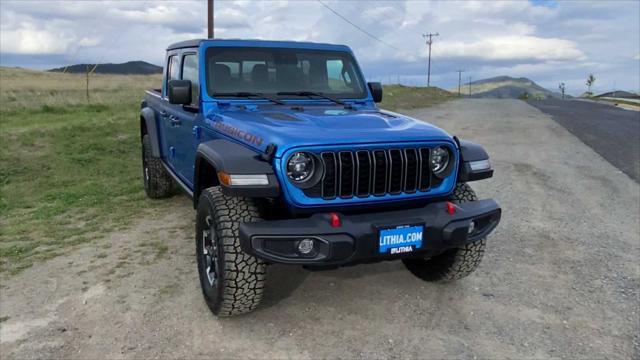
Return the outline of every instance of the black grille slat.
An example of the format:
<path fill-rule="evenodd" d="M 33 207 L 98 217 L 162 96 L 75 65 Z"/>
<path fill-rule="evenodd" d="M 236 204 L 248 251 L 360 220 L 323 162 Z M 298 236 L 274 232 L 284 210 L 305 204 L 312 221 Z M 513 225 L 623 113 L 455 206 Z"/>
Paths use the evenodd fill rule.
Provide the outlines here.
<path fill-rule="evenodd" d="M 426 192 L 430 190 L 432 185 L 430 166 L 430 149 L 426 147 L 387 149 L 327 152 L 321 152 L 319 157 L 324 168 L 324 173 L 320 183 L 304 191 L 307 196 L 331 200 L 337 198 L 349 199 L 354 197 L 383 196 L 389 194 L 396 195 L 404 193 Z"/>
<path fill-rule="evenodd" d="M 418 165 L 418 158 L 416 149 L 406 149 L 404 150 L 406 162 L 405 169 L 405 174 L 404 191 L 408 193 L 412 193 L 416 191 L 417 187 L 419 166 Z"/>
<path fill-rule="evenodd" d="M 338 188 L 340 197 L 347 198 L 352 197 L 354 192 L 354 160 L 352 152 L 338 152 L 339 176 L 340 179 Z"/>
<path fill-rule="evenodd" d="M 331 152 L 326 152 L 321 154 L 321 158 L 323 162 L 324 168 L 324 174 L 322 182 L 322 197 L 325 199 L 332 199 L 336 197 L 337 190 L 336 167 L 336 161 L 335 154 Z"/>
<path fill-rule="evenodd" d="M 387 155 L 385 151 L 381 150 L 377 150 L 373 152 L 374 176 L 374 180 L 373 191 L 374 195 L 382 196 L 386 193 L 388 178 L 388 166 Z"/>
<path fill-rule="evenodd" d="M 356 152 L 356 163 L 357 167 L 356 178 L 356 196 L 368 196 L 371 192 L 372 172 L 372 168 L 370 156 L 370 151 L 361 150 Z"/>
<path fill-rule="evenodd" d="M 418 187 L 419 191 L 426 191 L 430 189 L 431 184 L 430 161 L 430 149 L 426 148 L 419 148 L 418 154 L 420 159 L 419 182 Z"/>
<path fill-rule="evenodd" d="M 402 151 L 398 149 L 392 149 L 388 151 L 389 155 L 390 168 L 388 192 L 391 194 L 398 194 L 402 192 L 404 173 L 403 167 L 404 163 L 402 153 Z"/>

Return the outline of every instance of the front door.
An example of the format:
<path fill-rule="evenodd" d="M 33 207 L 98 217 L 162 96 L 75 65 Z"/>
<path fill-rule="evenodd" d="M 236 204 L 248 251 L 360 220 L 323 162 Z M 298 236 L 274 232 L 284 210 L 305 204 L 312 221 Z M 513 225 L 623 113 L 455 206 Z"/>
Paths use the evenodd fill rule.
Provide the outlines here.
<path fill-rule="evenodd" d="M 167 79 L 182 79 L 192 81 L 192 101 L 189 106 L 169 104 L 167 97 L 161 112 L 160 119 L 166 138 L 166 158 L 169 165 L 182 181 L 191 187 L 193 183 L 196 145 L 194 130 L 195 121 L 198 114 L 199 98 L 197 54 L 184 52 L 184 54 L 177 54 L 169 57 Z"/>

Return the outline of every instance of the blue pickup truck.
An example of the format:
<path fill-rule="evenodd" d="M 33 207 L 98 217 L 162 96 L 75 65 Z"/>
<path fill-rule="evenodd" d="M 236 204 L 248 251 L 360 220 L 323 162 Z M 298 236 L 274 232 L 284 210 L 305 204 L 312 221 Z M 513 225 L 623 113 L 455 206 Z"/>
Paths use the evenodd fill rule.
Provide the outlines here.
<path fill-rule="evenodd" d="M 489 178 L 494 174 L 486 151 L 477 144 L 461 140 L 432 125 L 376 107 L 383 97 L 380 83 L 366 82 L 351 50 L 347 46 L 302 42 L 242 40 L 193 40 L 172 44 L 167 50 L 162 89 L 147 91 L 141 104 L 140 125 L 144 187 L 150 199 L 170 197 L 178 187 L 191 198 L 197 212 L 195 239 L 199 277 L 205 301 L 216 316 L 230 316 L 252 311 L 261 303 L 268 263 L 296 265 L 315 270 L 388 260 L 401 260 L 409 271 L 424 281 L 449 281 L 467 276 L 477 268 L 485 251 L 485 239 L 498 225 L 502 211 L 494 200 L 479 200 L 467 182 Z"/>

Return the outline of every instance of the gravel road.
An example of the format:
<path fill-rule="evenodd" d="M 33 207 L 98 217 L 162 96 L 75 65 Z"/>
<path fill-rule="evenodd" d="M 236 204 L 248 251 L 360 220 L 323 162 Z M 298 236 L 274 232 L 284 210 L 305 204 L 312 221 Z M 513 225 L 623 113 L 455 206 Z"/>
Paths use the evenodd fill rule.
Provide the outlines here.
<path fill-rule="evenodd" d="M 453 134 L 486 145 L 497 173 L 493 179 L 472 184 L 480 196 L 496 198 L 504 208 L 502 224 L 489 239 L 485 259 L 476 274 L 456 283 L 443 285 L 420 282 L 396 262 L 357 266 L 324 272 L 308 272 L 298 268 L 270 266 L 264 307 L 253 313 L 230 319 L 217 319 L 210 314 L 201 297 L 196 270 L 192 232 L 194 213 L 185 197 L 177 196 L 127 230 L 114 232 L 98 244 L 87 246 L 29 269 L 16 276 L 2 278 L 0 319 L 0 358 L 326 358 L 576 358 L 636 359 L 640 357 L 639 293 L 640 277 L 640 186 L 539 110 L 517 100 L 461 100 L 411 113 L 415 116 L 436 123 Z"/>

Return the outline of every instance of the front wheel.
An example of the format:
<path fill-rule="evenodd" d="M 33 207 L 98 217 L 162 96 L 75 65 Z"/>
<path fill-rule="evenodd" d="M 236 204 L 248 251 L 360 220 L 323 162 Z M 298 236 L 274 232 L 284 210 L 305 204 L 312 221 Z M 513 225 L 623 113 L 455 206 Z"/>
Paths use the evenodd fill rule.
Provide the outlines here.
<path fill-rule="evenodd" d="M 426 281 L 440 281 L 442 282 L 451 281 L 463 278 L 474 272 L 481 262 L 485 249 L 486 241 L 484 239 L 472 242 L 459 247 L 449 249 L 438 255 L 428 258 L 414 258 L 404 259 L 403 262 L 409 271 L 419 278 Z M 458 183 L 450 199 L 453 203 L 459 203 L 477 200 L 476 194 L 470 186 L 465 183 Z"/>
<path fill-rule="evenodd" d="M 261 220 L 258 209 L 254 201 L 248 198 L 232 197 L 222 194 L 219 187 L 212 187 L 203 191 L 199 198 L 196 223 L 196 250 L 199 274 L 202 291 L 206 302 L 211 311 L 218 316 L 229 316 L 242 314 L 253 310 L 261 303 L 266 272 L 266 263 L 242 251 L 239 238 L 239 225 L 244 222 L 256 222 Z"/>

